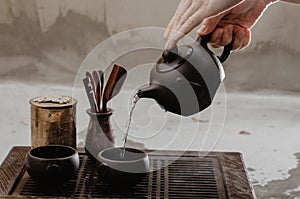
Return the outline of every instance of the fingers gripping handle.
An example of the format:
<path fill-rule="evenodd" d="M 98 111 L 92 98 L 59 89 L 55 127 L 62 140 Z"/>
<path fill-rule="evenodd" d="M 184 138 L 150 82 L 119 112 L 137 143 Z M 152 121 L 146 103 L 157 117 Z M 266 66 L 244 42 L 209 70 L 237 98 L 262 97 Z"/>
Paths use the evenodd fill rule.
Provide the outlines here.
<path fill-rule="evenodd" d="M 232 49 L 233 41 L 232 39 L 231 43 L 230 43 L 224 47 L 222 54 L 219 56 L 217 56 L 221 63 L 222 63 L 227 60 L 227 59 L 229 56 Z M 197 42 L 199 42 L 201 46 L 202 46 L 206 49 L 210 51 L 207 45 L 210 39 L 211 35 L 212 34 L 207 34 L 209 35 L 206 35 L 202 37 L 199 36 L 197 40 Z"/>

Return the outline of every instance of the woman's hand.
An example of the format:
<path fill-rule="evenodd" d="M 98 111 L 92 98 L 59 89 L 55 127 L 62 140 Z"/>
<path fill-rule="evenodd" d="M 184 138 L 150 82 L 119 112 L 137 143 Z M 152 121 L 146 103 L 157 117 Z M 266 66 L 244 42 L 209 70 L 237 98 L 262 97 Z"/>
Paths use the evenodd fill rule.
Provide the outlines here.
<path fill-rule="evenodd" d="M 165 48 L 172 48 L 176 43 L 180 39 L 186 34 L 188 33 L 201 23 L 203 23 L 198 31 L 197 31 L 200 36 L 206 35 L 212 32 L 212 35 L 210 41 L 215 47 L 223 46 L 229 44 L 234 38 L 233 45 L 233 50 L 243 48 L 249 44 L 251 35 L 250 33 L 250 29 L 260 17 L 264 10 L 271 1 L 269 0 L 246 0 L 242 1 L 238 0 L 182 0 L 177 9 L 174 16 L 170 22 L 164 35 L 165 38 L 169 38 Z"/>
<path fill-rule="evenodd" d="M 235 7 L 216 16 L 208 18 L 203 21 L 201 26 L 199 30 L 197 31 L 200 36 L 206 35 L 212 32 L 212 36 L 210 42 L 216 47 L 224 46 L 228 44 L 233 40 L 233 50 L 240 49 L 246 46 L 250 43 L 251 34 L 250 33 L 250 29 L 257 21 L 261 16 L 263 12 L 267 6 L 269 2 L 262 0 L 249 0 L 243 2 Z"/>

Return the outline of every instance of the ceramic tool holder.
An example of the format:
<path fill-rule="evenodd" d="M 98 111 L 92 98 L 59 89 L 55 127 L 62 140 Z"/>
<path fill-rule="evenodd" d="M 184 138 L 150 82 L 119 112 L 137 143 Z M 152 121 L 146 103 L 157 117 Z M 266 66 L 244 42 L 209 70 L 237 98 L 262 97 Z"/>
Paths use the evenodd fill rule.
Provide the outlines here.
<path fill-rule="evenodd" d="M 76 148 L 76 108 L 77 100 L 73 98 L 66 96 L 46 96 L 44 97 L 36 97 L 30 100 L 31 108 L 31 144 L 33 148 L 40 146 L 49 145 L 66 145 L 71 147 Z"/>
<path fill-rule="evenodd" d="M 114 147 L 115 143 L 110 121 L 110 117 L 113 113 L 112 109 L 107 107 L 107 102 L 109 101 L 119 93 L 126 78 L 127 73 L 126 69 L 121 66 L 115 64 L 108 78 L 106 85 L 104 87 L 104 74 L 101 70 L 89 72 L 91 71 L 86 71 L 86 76 L 83 80 L 84 87 L 89 101 L 90 107 L 87 112 L 90 117 L 90 119 L 86 135 L 85 146 L 86 153 L 88 154 L 91 159 L 95 159 L 98 156 L 99 152 L 106 148 Z"/>
<path fill-rule="evenodd" d="M 114 147 L 115 142 L 114 139 L 110 121 L 110 118 L 113 112 L 112 108 L 107 110 L 109 111 L 102 113 L 92 112 L 91 109 L 88 109 L 87 112 L 90 117 L 85 143 L 85 150 L 88 155 L 91 159 L 95 159 L 99 153 L 101 151 L 106 148 Z"/>

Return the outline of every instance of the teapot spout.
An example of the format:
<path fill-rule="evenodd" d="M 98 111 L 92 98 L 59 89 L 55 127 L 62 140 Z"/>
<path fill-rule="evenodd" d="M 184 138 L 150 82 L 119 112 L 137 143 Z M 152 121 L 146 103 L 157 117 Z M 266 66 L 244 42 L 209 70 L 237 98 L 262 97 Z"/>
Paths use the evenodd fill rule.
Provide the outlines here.
<path fill-rule="evenodd" d="M 142 88 L 138 90 L 137 94 L 139 98 L 150 98 L 155 100 L 160 106 L 160 107 L 166 111 L 174 113 L 180 115 L 182 114 L 180 105 L 178 100 L 175 94 L 169 89 L 159 84 L 157 84 L 151 83 L 149 86 Z"/>
<path fill-rule="evenodd" d="M 137 95 L 140 98 L 150 98 L 155 99 L 158 94 L 158 85 L 154 84 L 151 84 L 147 86 L 138 90 Z"/>

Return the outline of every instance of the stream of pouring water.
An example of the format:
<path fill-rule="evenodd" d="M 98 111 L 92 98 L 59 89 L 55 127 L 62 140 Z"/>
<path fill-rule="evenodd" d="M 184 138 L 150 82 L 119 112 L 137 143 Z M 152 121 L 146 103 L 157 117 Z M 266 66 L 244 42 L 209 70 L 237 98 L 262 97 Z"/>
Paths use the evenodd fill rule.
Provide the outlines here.
<path fill-rule="evenodd" d="M 130 127 L 132 118 L 132 115 L 136 105 L 140 98 L 137 94 L 135 94 L 132 101 L 131 106 L 131 108 L 129 114 L 129 120 L 128 120 L 126 132 L 123 139 L 124 141 L 121 157 L 122 158 L 124 158 L 125 154 L 125 151 L 127 139 L 129 132 Z"/>

